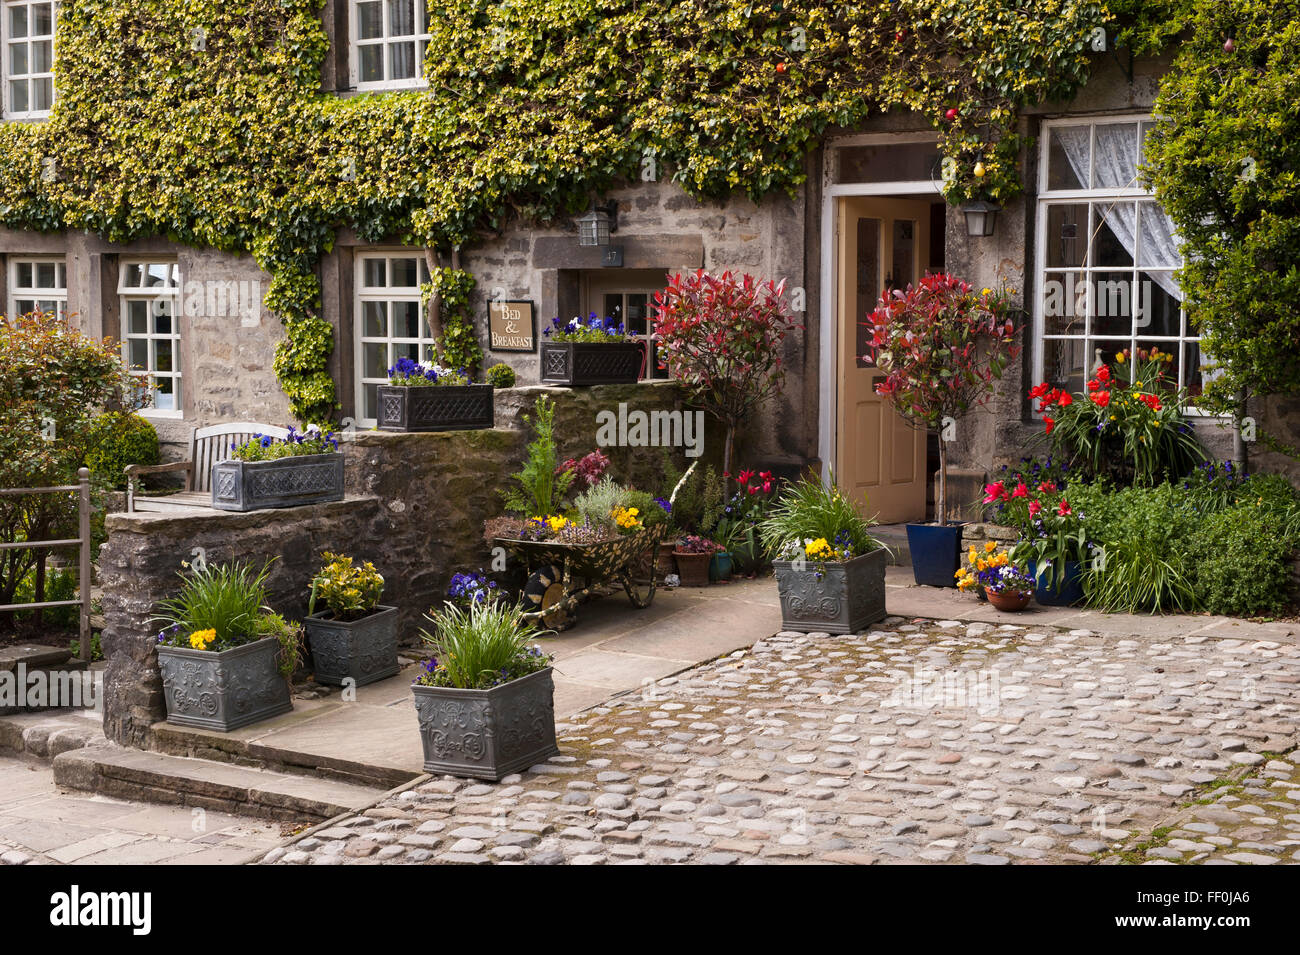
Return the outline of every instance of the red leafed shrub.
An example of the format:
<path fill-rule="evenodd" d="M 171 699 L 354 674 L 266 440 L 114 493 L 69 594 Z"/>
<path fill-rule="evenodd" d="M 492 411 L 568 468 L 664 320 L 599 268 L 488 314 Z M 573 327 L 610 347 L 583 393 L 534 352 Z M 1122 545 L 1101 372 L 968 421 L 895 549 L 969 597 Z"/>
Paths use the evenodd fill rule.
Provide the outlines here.
<path fill-rule="evenodd" d="M 736 275 L 729 271 L 716 275 L 700 270 L 690 275 L 674 274 L 666 288 L 655 294 L 656 332 L 660 340 L 659 358 L 691 399 L 720 420 L 726 429 L 722 470 L 729 473 L 736 429 L 741 422 L 781 388 L 784 376 L 781 359 L 782 343 L 789 332 L 803 328 L 792 317 L 784 293 L 784 282 L 762 281 L 748 274 Z"/>
<path fill-rule="evenodd" d="M 948 274 L 931 274 L 904 289 L 883 297 L 868 319 L 873 329 L 871 354 L 867 355 L 886 374 L 875 390 L 917 427 L 941 430 L 939 478 L 935 504 L 940 525 L 946 523 L 946 505 L 947 425 L 988 401 L 1008 362 L 1018 354 L 1010 300 L 1005 291 L 975 291 L 967 282 Z"/>

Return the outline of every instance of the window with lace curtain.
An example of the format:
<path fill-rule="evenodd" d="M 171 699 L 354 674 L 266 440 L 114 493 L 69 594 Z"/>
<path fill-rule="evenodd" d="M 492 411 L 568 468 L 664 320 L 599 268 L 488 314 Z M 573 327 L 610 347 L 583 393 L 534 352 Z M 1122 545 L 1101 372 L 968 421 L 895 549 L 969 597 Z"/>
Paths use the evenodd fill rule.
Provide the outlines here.
<path fill-rule="evenodd" d="M 429 40 L 427 0 L 351 0 L 351 85 L 358 90 L 392 89 L 424 85 L 423 64 Z"/>
<path fill-rule="evenodd" d="M 1173 356 L 1169 375 L 1196 396 L 1205 381 L 1198 335 L 1190 328 L 1174 272 L 1182 263 L 1179 240 L 1168 216 L 1139 181 L 1138 168 L 1144 142 L 1152 124 L 1148 117 L 1109 117 L 1083 121 L 1047 121 L 1042 132 L 1036 257 L 1038 284 L 1035 306 L 1034 379 L 1078 391 L 1101 362 L 1111 362 L 1120 350 L 1156 349 Z"/>

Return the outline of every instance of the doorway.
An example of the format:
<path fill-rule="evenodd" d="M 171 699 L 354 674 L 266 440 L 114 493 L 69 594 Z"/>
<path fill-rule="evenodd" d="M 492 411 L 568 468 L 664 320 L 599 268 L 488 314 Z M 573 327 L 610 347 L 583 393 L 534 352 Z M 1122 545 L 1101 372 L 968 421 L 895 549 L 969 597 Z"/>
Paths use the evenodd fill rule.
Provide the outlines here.
<path fill-rule="evenodd" d="M 876 394 L 875 387 L 883 376 L 870 357 L 871 327 L 868 318 L 883 292 L 917 282 L 925 272 L 942 267 L 942 205 L 928 198 L 915 199 L 869 196 L 841 196 L 834 200 L 836 262 L 835 319 L 837 323 L 835 475 L 839 486 L 881 524 L 925 520 L 927 480 L 927 431 L 913 427 Z"/>

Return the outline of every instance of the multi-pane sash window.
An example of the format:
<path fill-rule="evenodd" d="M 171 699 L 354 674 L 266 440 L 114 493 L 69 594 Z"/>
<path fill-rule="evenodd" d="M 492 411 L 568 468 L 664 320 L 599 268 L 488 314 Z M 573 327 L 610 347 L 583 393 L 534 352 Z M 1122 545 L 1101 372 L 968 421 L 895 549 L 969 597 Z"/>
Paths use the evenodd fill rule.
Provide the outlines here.
<path fill-rule="evenodd" d="M 3 33 L 4 108 L 6 119 L 44 118 L 48 113 L 54 100 L 53 66 L 54 62 L 54 35 L 58 4 L 49 0 L 3 0 Z"/>
<path fill-rule="evenodd" d="M 10 260 L 9 287 L 9 313 L 11 317 L 34 312 L 43 312 L 66 318 L 67 309 L 66 261 L 61 257 L 47 258 L 22 258 Z"/>
<path fill-rule="evenodd" d="M 1181 265 L 1180 243 L 1168 216 L 1138 181 L 1138 165 L 1150 120 L 1110 117 L 1089 122 L 1049 122 L 1044 130 L 1038 221 L 1038 293 L 1036 303 L 1035 378 L 1078 391 L 1101 362 L 1111 362 L 1120 350 L 1157 349 L 1174 357 L 1168 375 L 1195 395 L 1204 381 L 1198 335 L 1190 328 L 1174 273 Z"/>
<path fill-rule="evenodd" d="M 354 85 L 359 89 L 375 89 L 419 85 L 423 80 L 423 62 L 429 39 L 427 5 L 426 0 L 353 0 L 352 34 Z"/>
<path fill-rule="evenodd" d="M 154 411 L 180 414 L 182 407 L 179 314 L 180 275 L 178 266 L 175 262 L 153 261 L 123 262 L 120 268 L 118 292 L 120 296 L 123 356 L 133 373 L 151 378 Z"/>
<path fill-rule="evenodd" d="M 403 356 L 418 361 L 433 360 L 434 342 L 422 312 L 421 285 L 431 280 L 423 255 L 390 253 L 358 256 L 354 321 L 356 329 L 356 389 L 358 416 L 366 425 L 373 425 L 377 418 L 377 387 L 388 382 L 388 370 Z"/>
<path fill-rule="evenodd" d="M 654 291 L 620 291 L 602 292 L 603 310 L 598 317 L 616 319 L 624 324 L 625 331 L 633 335 L 644 345 L 650 358 L 645 362 L 642 372 L 642 379 L 668 378 L 667 368 L 661 366 L 657 355 L 659 340 L 653 332 L 654 322 L 651 310 L 654 300 Z"/>

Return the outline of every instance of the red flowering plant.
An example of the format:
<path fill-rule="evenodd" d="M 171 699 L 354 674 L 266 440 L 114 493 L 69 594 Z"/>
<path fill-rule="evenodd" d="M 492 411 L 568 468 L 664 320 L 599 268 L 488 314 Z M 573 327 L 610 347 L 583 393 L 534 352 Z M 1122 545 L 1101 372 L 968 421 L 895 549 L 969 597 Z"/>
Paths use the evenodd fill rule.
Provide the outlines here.
<path fill-rule="evenodd" d="M 995 385 L 1008 363 L 1019 353 L 1014 340 L 1017 331 L 1011 317 L 1013 308 L 1007 291 L 974 291 L 969 283 L 945 273 L 924 276 L 918 284 L 883 297 L 868 319 L 873 329 L 871 354 L 864 356 L 886 374 L 875 390 L 916 427 L 940 430 L 991 399 Z M 947 435 L 941 434 L 936 510 L 939 525 L 947 524 L 946 497 Z"/>
<path fill-rule="evenodd" d="M 609 466 L 610 462 L 609 458 L 600 451 L 595 450 L 580 458 L 569 458 L 555 468 L 556 475 L 571 473 L 576 481 L 579 488 L 589 488 L 597 484 Z"/>
<path fill-rule="evenodd" d="M 1075 395 L 1042 382 L 1027 393 L 1044 419 L 1044 434 L 1058 458 L 1080 468 L 1093 477 L 1108 477 L 1121 484 L 1150 486 L 1167 479 L 1179 479 L 1207 456 L 1184 417 L 1189 401 L 1185 389 L 1178 389 L 1168 374 L 1174 356 L 1156 349 L 1139 349 L 1134 356 L 1126 349 L 1115 354 L 1114 369 L 1102 363 L 1086 383 L 1086 390 Z"/>
<path fill-rule="evenodd" d="M 1032 565 L 1037 580 L 1049 579 L 1053 587 L 1059 588 L 1064 581 L 1067 563 L 1082 563 L 1088 549 L 1083 516 L 1072 507 L 1064 478 L 1048 469 L 1037 472 L 1011 472 L 1000 480 L 986 484 L 982 503 L 998 510 L 1000 521 L 1019 530 L 1019 538 L 1010 553 L 1010 560 L 1018 566 Z"/>
<path fill-rule="evenodd" d="M 747 572 L 753 572 L 762 562 L 762 550 L 758 528 L 767 517 L 771 504 L 778 498 L 779 482 L 770 471 L 746 469 L 735 475 L 724 475 L 737 481 L 737 489 L 725 502 L 721 515 L 712 533 L 713 539 L 731 554 L 737 566 Z"/>
<path fill-rule="evenodd" d="M 659 340 L 658 356 L 670 374 L 682 387 L 687 396 L 724 424 L 723 471 L 730 471 L 736 432 L 740 424 L 781 388 L 784 380 L 781 353 L 785 336 L 803 327 L 794 320 L 785 298 L 784 282 L 761 281 L 748 274 L 736 275 L 728 270 L 717 276 L 702 270 L 690 274 L 673 274 L 666 288 L 655 294 L 655 332 Z"/>

